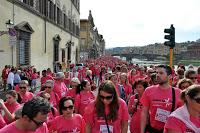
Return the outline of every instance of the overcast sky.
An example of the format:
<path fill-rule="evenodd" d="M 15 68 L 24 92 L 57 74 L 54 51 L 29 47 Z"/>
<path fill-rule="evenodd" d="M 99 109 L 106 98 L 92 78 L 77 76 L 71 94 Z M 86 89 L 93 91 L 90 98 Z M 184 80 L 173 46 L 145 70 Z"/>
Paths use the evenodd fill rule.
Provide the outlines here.
<path fill-rule="evenodd" d="M 196 41 L 200 36 L 200 0 L 80 0 L 80 18 L 85 19 L 89 16 L 89 11 L 91 9 L 94 20 L 95 25 L 98 29 L 99 33 L 103 35 L 106 42 L 106 48 L 116 47 L 121 46 L 141 46 L 158 42 L 163 43 L 164 41 L 164 28 L 169 28 L 170 24 L 174 24 L 176 31 L 176 42 L 191 41 Z"/>

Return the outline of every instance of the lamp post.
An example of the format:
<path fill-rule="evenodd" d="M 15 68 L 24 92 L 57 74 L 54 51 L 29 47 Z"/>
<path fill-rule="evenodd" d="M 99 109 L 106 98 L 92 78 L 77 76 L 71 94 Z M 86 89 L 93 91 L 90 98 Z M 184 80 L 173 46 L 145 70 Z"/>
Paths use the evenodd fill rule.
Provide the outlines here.
<path fill-rule="evenodd" d="M 10 40 L 10 42 L 11 44 L 11 37 L 15 37 L 16 40 L 16 32 L 14 28 L 14 24 L 10 19 L 7 21 L 6 21 L 5 25 L 6 23 L 6 28 L 9 30 L 5 31 L 0 31 L 0 36 L 4 35 L 5 34 L 9 34 Z M 12 66 L 13 64 L 13 44 L 11 45 L 10 43 L 11 46 L 11 49 L 12 53 L 11 51 L 12 57 L 11 55 L 12 59 Z"/>
<path fill-rule="evenodd" d="M 11 20 L 7 20 L 9 21 L 5 21 L 7 22 L 5 23 L 8 30 L 9 31 L 0 31 L 0 36 L 5 35 L 3 34 L 8 34 L 10 29 L 13 28 L 13 24 L 14 25 L 12 21 Z"/>

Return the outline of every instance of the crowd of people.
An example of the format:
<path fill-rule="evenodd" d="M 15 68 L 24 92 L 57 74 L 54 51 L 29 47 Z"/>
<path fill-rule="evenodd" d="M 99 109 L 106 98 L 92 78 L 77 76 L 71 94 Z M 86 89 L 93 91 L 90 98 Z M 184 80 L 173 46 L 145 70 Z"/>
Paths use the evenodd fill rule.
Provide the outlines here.
<path fill-rule="evenodd" d="M 177 68 L 170 67 L 166 65 L 161 65 L 141 66 L 137 64 L 131 64 L 116 58 L 109 56 L 103 56 L 97 59 L 84 61 L 84 66 L 77 67 L 73 64 L 69 65 L 69 71 L 52 72 L 50 68 L 42 70 L 41 75 L 34 66 L 21 68 L 17 68 L 6 65 L 2 72 L 2 76 L 3 86 L 6 94 L 4 99 L 0 99 L 0 133 L 90 133 L 179 133 L 200 133 L 200 66 L 196 70 L 192 65 L 187 68 L 182 64 L 178 64 Z M 38 80 L 41 85 L 38 87 Z"/>

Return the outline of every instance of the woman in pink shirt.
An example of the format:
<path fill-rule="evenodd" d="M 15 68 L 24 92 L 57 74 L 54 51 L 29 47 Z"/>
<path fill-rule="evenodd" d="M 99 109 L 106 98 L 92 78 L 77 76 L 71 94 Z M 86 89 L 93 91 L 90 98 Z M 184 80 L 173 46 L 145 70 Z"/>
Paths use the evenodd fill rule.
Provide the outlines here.
<path fill-rule="evenodd" d="M 64 97 L 66 93 L 68 90 L 68 89 L 65 84 L 64 81 L 65 76 L 63 72 L 60 72 L 56 73 L 56 75 L 54 85 L 54 89 L 53 90 L 59 97 L 60 98 Z"/>
<path fill-rule="evenodd" d="M 28 91 L 28 81 L 26 80 L 21 80 L 19 84 L 19 89 L 20 87 L 19 93 L 20 99 L 21 97 L 21 102 L 19 103 L 25 103 L 33 98 L 34 94 Z"/>
<path fill-rule="evenodd" d="M 92 91 L 91 90 L 91 86 L 89 81 L 85 80 L 84 79 L 78 87 L 80 94 L 77 95 L 75 99 L 75 111 L 78 115 L 79 114 L 83 115 L 84 113 L 84 111 L 85 107 L 95 99 L 95 97 Z"/>
<path fill-rule="evenodd" d="M 76 96 L 78 93 L 79 93 L 77 88 L 80 83 L 79 79 L 75 77 L 76 78 L 72 78 L 71 81 L 70 85 L 72 87 L 67 91 L 66 96 L 69 96 L 73 98 L 74 100 Z"/>
<path fill-rule="evenodd" d="M 114 84 L 111 81 L 107 80 L 101 84 L 99 88 L 98 93 L 96 100 L 89 104 L 85 109 L 84 118 L 86 122 L 86 126 L 85 131 L 87 133 L 127 133 L 128 131 L 128 118 L 129 120 L 128 109 L 126 103 L 122 99 L 118 97 Z"/>
<path fill-rule="evenodd" d="M 12 116 L 12 118 L 9 117 L 11 116 L 7 114 L 5 110 L 4 113 L 5 111 L 4 119 L 7 124 L 8 124 L 14 121 L 14 115 L 15 111 L 19 109 L 20 107 L 21 109 L 21 106 L 17 101 L 18 96 L 16 92 L 13 90 L 11 90 L 7 92 L 6 95 L 6 102 L 4 102 L 4 104 Z"/>
<path fill-rule="evenodd" d="M 144 91 L 148 86 L 148 82 L 144 80 L 140 79 L 138 80 L 136 80 L 133 86 L 133 88 L 136 90 L 132 90 L 135 92 L 135 95 L 131 96 L 128 103 L 128 109 L 129 113 L 132 117 L 131 116 L 130 129 L 131 133 L 140 133 L 140 118 L 142 109 L 142 105 L 140 101 L 140 97 L 141 98 Z"/>
<path fill-rule="evenodd" d="M 64 97 L 60 100 L 59 104 L 59 108 L 60 116 L 56 117 L 50 124 L 50 132 L 62 133 L 66 132 L 67 133 L 85 133 L 84 131 L 85 127 L 85 122 L 81 115 L 77 114 L 74 113 L 74 103 L 72 98 L 70 97 Z"/>
<path fill-rule="evenodd" d="M 173 112 L 172 113 L 168 118 L 164 128 L 164 133 L 200 133 L 200 85 L 192 85 L 183 91 L 181 95 L 181 99 L 183 100 L 185 104 L 184 105 Z"/>
<path fill-rule="evenodd" d="M 119 83 L 117 87 L 117 91 L 120 96 L 121 94 L 120 95 L 121 90 L 120 92 L 120 86 L 123 86 L 126 96 L 127 101 L 129 99 L 132 92 L 132 87 L 130 83 L 129 85 L 127 74 L 125 73 L 121 73 L 119 79 Z"/>

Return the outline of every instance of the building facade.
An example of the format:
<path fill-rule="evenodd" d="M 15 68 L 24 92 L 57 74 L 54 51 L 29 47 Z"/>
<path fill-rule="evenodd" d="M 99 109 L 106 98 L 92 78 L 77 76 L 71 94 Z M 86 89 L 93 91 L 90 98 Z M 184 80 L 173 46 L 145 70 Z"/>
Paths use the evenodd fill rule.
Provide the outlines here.
<path fill-rule="evenodd" d="M 4 60 L 0 60 L 0 67 L 4 67 L 4 65 L 23 66 L 34 65 L 38 70 L 42 70 L 48 68 L 52 68 L 52 70 L 57 71 L 59 63 L 60 65 L 63 62 L 69 62 L 74 63 L 78 62 L 79 58 L 79 50 L 80 16 L 80 0 L 3 0 L 0 4 L 0 18 L 0 31 L 4 31 L 9 30 L 6 28 L 5 21 L 10 20 L 14 23 L 13 27 L 16 34 L 15 39 L 12 39 L 11 34 L 5 34 L 0 36 L 0 57 Z"/>
<path fill-rule="evenodd" d="M 103 35 L 99 34 L 97 28 L 95 28 L 95 26 L 92 15 L 91 11 L 89 11 L 89 14 L 88 19 L 81 19 L 80 22 L 80 60 L 85 60 L 93 58 L 94 59 L 101 56 L 105 54 L 105 41 L 103 37 Z"/>

